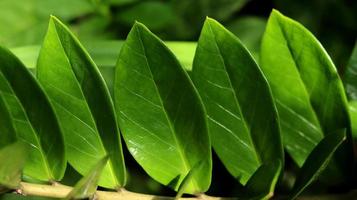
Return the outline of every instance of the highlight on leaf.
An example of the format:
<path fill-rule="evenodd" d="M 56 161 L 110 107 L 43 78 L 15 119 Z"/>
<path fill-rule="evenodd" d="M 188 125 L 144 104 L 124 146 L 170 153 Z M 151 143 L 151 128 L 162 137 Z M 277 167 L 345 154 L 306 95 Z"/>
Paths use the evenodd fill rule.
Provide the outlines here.
<path fill-rule="evenodd" d="M 206 108 L 210 134 L 213 148 L 227 169 L 238 181 L 244 185 L 254 173 L 262 164 L 274 161 L 283 162 L 283 149 L 280 137 L 280 133 L 276 108 L 266 79 L 251 55 L 238 38 L 227 30 L 215 20 L 207 18 L 203 27 L 196 51 L 193 65 L 192 78 Z M 254 77 L 254 81 L 250 80 Z"/>
<path fill-rule="evenodd" d="M 172 188 L 176 191 L 186 175 L 198 161 L 203 161 L 203 167 L 193 177 L 184 193 L 194 194 L 207 191 L 210 185 L 212 165 L 210 146 L 204 109 L 200 99 L 188 75 L 184 70 L 177 59 L 161 40 L 148 30 L 144 25 L 137 22 L 132 28 L 120 53 L 117 64 L 114 91 L 114 95 L 119 124 L 130 153 L 149 175 L 157 181 Z"/>
<path fill-rule="evenodd" d="M 81 174 L 85 175 L 95 163 L 105 155 L 109 155 L 109 160 L 103 171 L 99 184 L 104 187 L 116 189 L 125 185 L 126 176 L 119 129 L 117 125 L 113 102 L 112 101 L 107 87 L 96 65 L 77 39 L 64 24 L 54 17 L 51 17 L 47 33 L 39 55 L 37 66 L 37 76 L 39 81 L 44 87 L 53 105 L 65 138 L 66 151 L 69 163 Z"/>

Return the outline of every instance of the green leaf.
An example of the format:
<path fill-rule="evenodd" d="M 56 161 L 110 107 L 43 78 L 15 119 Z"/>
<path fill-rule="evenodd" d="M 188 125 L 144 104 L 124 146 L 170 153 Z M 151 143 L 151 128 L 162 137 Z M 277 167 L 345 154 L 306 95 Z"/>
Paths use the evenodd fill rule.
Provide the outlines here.
<path fill-rule="evenodd" d="M 352 128 L 352 132 L 353 138 L 357 139 L 357 101 L 350 101 L 349 104 L 349 111 L 351 123 Z"/>
<path fill-rule="evenodd" d="M 105 155 L 105 157 L 98 161 L 91 169 L 88 174 L 87 174 L 82 178 L 80 180 L 74 187 L 71 192 L 67 195 L 66 199 L 70 200 L 73 199 L 83 199 L 93 197 L 97 189 L 97 185 L 101 174 L 103 170 L 107 163 L 109 157 Z"/>
<path fill-rule="evenodd" d="M 326 133 L 334 132 L 338 130 L 346 129 L 348 134 L 350 134 L 350 127 L 347 109 L 347 102 L 342 83 L 339 77 L 336 69 L 329 56 L 315 37 L 306 29 L 298 23 L 284 16 L 274 9 L 268 21 L 267 28 L 263 38 L 261 50 L 261 67 L 270 84 L 277 105 L 282 131 L 283 141 L 284 145 L 288 152 L 299 166 L 303 164 L 309 154 Z M 346 143 L 345 149 L 341 150 L 341 155 L 338 162 L 342 168 L 328 175 L 332 177 L 339 179 L 348 174 L 349 170 L 343 169 L 350 166 L 346 163 L 352 156 L 352 145 Z"/>
<path fill-rule="evenodd" d="M 45 90 L 48 94 L 58 116 L 65 138 L 65 143 L 69 162 L 77 171 L 83 175 L 87 174 L 91 167 L 100 159 L 105 155 L 109 155 L 109 161 L 103 172 L 98 185 L 109 188 L 117 188 L 122 187 L 125 183 L 125 169 L 119 130 L 117 125 L 115 113 L 112 101 L 108 90 L 103 79 L 100 74 L 98 68 L 85 50 L 76 38 L 64 24 L 54 17 L 51 17 L 47 34 L 39 56 L 37 74 L 39 80 L 43 85 Z"/>
<path fill-rule="evenodd" d="M 178 191 L 175 197 L 175 200 L 179 200 L 185 192 L 186 191 L 187 191 L 190 184 L 193 180 L 193 177 L 197 176 L 195 174 L 202 170 L 202 167 L 204 167 L 204 162 L 199 162 L 193 166 L 184 178 L 181 183 L 177 191 Z"/>
<path fill-rule="evenodd" d="M 279 133 L 279 126 L 277 116 L 277 112 L 272 98 L 268 84 L 258 66 L 248 51 L 235 36 L 214 20 L 208 18 L 205 23 L 199 40 L 193 65 L 192 77 L 204 103 L 207 113 L 209 128 L 213 147 L 218 156 L 231 174 L 243 184 L 246 184 L 248 180 L 259 167 L 262 163 L 267 163 L 274 159 L 279 159 L 283 160 L 283 149 Z"/>
<path fill-rule="evenodd" d="M 349 61 L 346 71 L 344 75 L 344 79 L 345 89 L 347 93 L 347 95 L 349 99 L 349 111 L 351 120 L 352 132 L 354 138 L 357 138 L 357 41 Z"/>
<path fill-rule="evenodd" d="M 1 91 L 0 89 L 0 129 L 1 137 L 0 144 L 0 148 L 5 146 L 16 141 L 16 131 L 12 123 L 11 116 L 9 111 L 3 98 L 2 99 Z"/>
<path fill-rule="evenodd" d="M 345 131 L 340 131 L 338 132 L 329 134 L 325 136 L 313 150 L 306 160 L 304 164 L 301 169 L 293 188 L 289 199 L 294 199 L 298 197 L 298 195 L 314 181 L 326 167 L 331 159 L 334 153 L 343 142 L 346 138 Z"/>
<path fill-rule="evenodd" d="M 348 64 L 346 71 L 344 75 L 344 79 L 345 87 L 349 100 L 357 100 L 357 42 L 356 40 L 355 46 L 349 61 Z"/>
<path fill-rule="evenodd" d="M 0 149 L 0 186 L 5 186 L 6 188 L 13 189 L 17 189 L 21 180 L 21 177 L 22 171 L 26 161 L 28 153 L 28 147 L 25 143 L 21 142 L 18 142 L 14 143 L 4 147 L 4 148 Z"/>
<path fill-rule="evenodd" d="M 195 173 L 189 187 L 183 192 L 193 194 L 206 191 L 210 185 L 211 175 L 211 160 L 210 143 L 208 135 L 204 109 L 197 93 L 187 74 L 174 56 L 159 38 L 154 35 L 142 24 L 136 23 L 130 32 L 124 45 L 121 50 L 117 64 L 114 93 L 117 112 L 121 129 L 129 150 L 136 160 L 152 178 L 165 185 L 170 185 L 173 189 L 177 190 L 183 179 L 196 163 L 202 160 L 203 166 L 199 172 Z"/>
<path fill-rule="evenodd" d="M 64 173 L 66 167 L 66 163 L 63 140 L 57 119 L 48 99 L 42 88 L 35 79 L 25 67 L 11 52 L 4 48 L 0 48 L 0 95 L 11 117 L 11 122 L 16 131 L 17 138 L 29 144 L 30 148 L 30 152 L 28 161 L 25 166 L 24 174 L 33 178 L 45 181 L 54 180 L 60 180 Z"/>
<path fill-rule="evenodd" d="M 241 195 L 238 197 L 241 199 L 260 200 L 265 199 L 269 199 L 273 197 L 276 184 L 278 181 L 280 173 L 282 169 L 282 162 L 279 160 L 274 160 L 271 162 L 262 164 L 256 171 L 249 180 L 246 185 L 240 193 Z"/>

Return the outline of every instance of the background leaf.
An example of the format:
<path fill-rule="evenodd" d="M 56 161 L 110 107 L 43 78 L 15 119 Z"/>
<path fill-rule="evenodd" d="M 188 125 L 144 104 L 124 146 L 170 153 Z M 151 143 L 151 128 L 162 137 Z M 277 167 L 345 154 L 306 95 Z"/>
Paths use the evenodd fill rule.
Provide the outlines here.
<path fill-rule="evenodd" d="M 248 17 L 242 17 L 227 24 L 226 26 L 228 30 L 229 30 L 236 35 L 249 50 L 249 51 L 257 62 L 259 61 L 259 55 L 262 36 L 263 36 L 266 24 L 266 20 L 263 18 L 251 16 L 246 16 Z"/>
<path fill-rule="evenodd" d="M 67 195 L 66 199 L 70 200 L 73 199 L 81 199 L 93 197 L 97 189 L 97 185 L 101 174 L 103 170 L 107 163 L 109 157 L 105 155 L 105 157 L 98 161 L 84 177 L 80 179 L 80 180 L 74 187 L 71 192 Z"/>
<path fill-rule="evenodd" d="M 286 17 L 274 10 L 269 18 L 267 28 L 263 38 L 261 53 L 261 67 L 271 86 L 274 98 L 277 106 L 282 127 L 282 134 L 285 147 L 288 152 L 300 167 L 312 150 L 323 137 L 325 133 L 334 132 L 338 130 L 346 129 L 349 136 L 350 132 L 350 126 L 347 108 L 347 101 L 343 90 L 343 86 L 335 67 L 330 58 L 319 42 L 311 33 L 298 23 Z M 330 181 L 330 183 L 336 183 L 347 177 L 350 169 L 349 161 L 352 157 L 351 139 L 347 141 L 340 150 L 339 160 L 335 162 L 341 168 L 326 174 L 336 182 Z"/>
<path fill-rule="evenodd" d="M 13 46 L 35 44 L 39 43 L 44 35 L 46 29 L 48 16 L 51 14 L 57 15 L 66 20 L 70 20 L 76 17 L 81 16 L 93 11 L 93 5 L 87 0 L 78 0 L 74 1 L 68 0 L 19 0 L 15 1 L 7 0 L 2 0 L 0 3 L 0 44 L 8 46 Z"/>
<path fill-rule="evenodd" d="M 11 122 L 16 131 L 17 138 L 29 144 L 30 148 L 30 153 L 28 161 L 25 166 L 24 174 L 33 178 L 45 181 L 54 180 L 60 180 L 65 172 L 66 164 L 63 141 L 60 129 L 56 118 L 47 97 L 41 87 L 30 73 L 20 61 L 10 52 L 4 48 L 0 48 L 0 95 L 6 106 L 11 116 Z"/>
<path fill-rule="evenodd" d="M 206 191 L 210 185 L 211 173 L 211 159 L 210 144 L 204 112 L 200 99 L 186 73 L 172 53 L 168 50 L 166 46 L 142 24 L 136 23 L 133 27 L 120 53 L 117 65 L 114 91 L 116 107 L 120 126 L 125 140 L 129 150 L 136 160 L 152 178 L 165 185 L 169 185 L 176 190 L 190 169 L 198 162 L 203 160 L 204 166 L 200 171 L 196 173 L 185 193 L 193 194 Z"/>
<path fill-rule="evenodd" d="M 157 1 L 143 1 L 123 11 L 118 13 L 117 18 L 120 22 L 124 22 L 128 25 L 132 25 L 136 20 L 141 22 L 145 24 L 151 29 L 156 30 L 164 28 L 174 20 L 173 18 L 175 17 L 173 11 L 170 6 L 166 3 Z"/>
<path fill-rule="evenodd" d="M 68 160 L 75 169 L 82 174 L 87 174 L 90 169 L 99 159 L 108 154 L 109 161 L 102 174 L 99 184 L 104 187 L 113 188 L 119 188 L 125 184 L 125 170 L 119 130 L 117 126 L 116 118 L 112 101 L 106 85 L 95 64 L 76 38 L 72 34 L 58 19 L 52 17 L 49 24 L 49 29 L 42 47 L 38 61 L 37 75 L 39 80 L 44 86 L 45 91 L 47 92 L 58 116 L 65 138 L 65 143 L 68 156 Z"/>
<path fill-rule="evenodd" d="M 26 161 L 28 153 L 27 145 L 25 143 L 21 142 L 17 142 L 12 144 L 11 144 L 4 147 L 4 148 L 0 149 L 0 186 L 5 186 L 6 188 L 13 189 L 17 189 L 20 183 L 22 171 Z"/>
<path fill-rule="evenodd" d="M 213 148 L 228 170 L 238 181 L 244 185 L 258 168 L 264 163 L 270 162 L 274 159 L 279 159 L 283 160 L 283 149 L 279 133 L 279 127 L 276 110 L 267 81 L 252 57 L 248 51 L 235 36 L 217 22 L 211 19 L 207 19 L 204 25 L 198 44 L 193 66 L 192 77 L 206 107 L 209 127 Z"/>

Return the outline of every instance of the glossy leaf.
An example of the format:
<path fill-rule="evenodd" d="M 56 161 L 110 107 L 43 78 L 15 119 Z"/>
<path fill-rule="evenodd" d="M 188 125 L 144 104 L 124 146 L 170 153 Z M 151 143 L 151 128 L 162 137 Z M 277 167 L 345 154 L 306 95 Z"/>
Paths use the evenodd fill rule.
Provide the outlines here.
<path fill-rule="evenodd" d="M 54 17 L 51 17 L 47 34 L 41 50 L 38 61 L 37 75 L 39 80 L 43 85 L 45 90 L 48 94 L 58 116 L 65 138 L 65 142 L 69 163 L 79 172 L 83 175 L 87 174 L 91 167 L 100 159 L 105 155 L 109 155 L 109 161 L 102 174 L 99 185 L 109 188 L 119 188 L 125 184 L 125 170 L 119 130 L 117 126 L 113 104 L 108 90 L 103 79 L 100 74 L 98 68 L 80 43 L 64 24 Z"/>
<path fill-rule="evenodd" d="M 152 178 L 165 185 L 169 185 L 177 190 L 183 179 L 196 163 L 202 160 L 204 164 L 200 171 L 195 174 L 189 186 L 185 192 L 192 194 L 206 191 L 210 185 L 211 173 L 211 159 L 210 144 L 204 110 L 199 97 L 187 74 L 177 60 L 160 39 L 153 34 L 142 24 L 136 23 L 130 32 L 124 45 L 121 50 L 117 65 L 114 91 L 117 114 L 122 132 L 129 150 L 136 160 Z"/>
<path fill-rule="evenodd" d="M 289 199 L 294 199 L 298 197 L 298 195 L 314 181 L 326 167 L 331 159 L 334 153 L 343 142 L 347 138 L 343 130 L 338 132 L 329 134 L 322 140 L 319 143 L 313 150 L 306 160 L 304 164 L 301 169 L 293 188 Z"/>
<path fill-rule="evenodd" d="M 280 173 L 282 169 L 282 162 L 279 160 L 274 160 L 271 162 L 262 164 L 256 171 L 249 180 L 246 185 L 240 193 L 239 199 L 260 200 L 265 199 L 269 199 L 274 196 L 275 187 L 278 181 Z"/>
<path fill-rule="evenodd" d="M 243 184 L 246 184 L 248 180 L 259 167 L 264 163 L 270 162 L 274 159 L 279 159 L 283 160 L 283 150 L 279 133 L 279 126 L 277 116 L 277 112 L 266 80 L 256 63 L 248 51 L 234 35 L 217 22 L 208 18 L 205 23 L 199 40 L 193 65 L 192 77 L 206 107 L 209 127 L 213 148 L 229 172 Z"/>
<path fill-rule="evenodd" d="M 64 173 L 66 167 L 66 163 L 63 140 L 57 119 L 47 97 L 41 87 L 30 73 L 20 61 L 10 52 L 4 48 L 0 48 L 0 95 L 11 117 L 11 122 L 16 132 L 17 138 L 29 144 L 30 148 L 30 152 L 28 161 L 25 166 L 24 173 L 27 176 L 44 181 L 55 180 L 60 180 Z"/>
<path fill-rule="evenodd" d="M 267 28 L 263 38 L 261 50 L 261 67 L 270 84 L 278 110 L 282 129 L 283 143 L 288 152 L 300 167 L 312 150 L 324 136 L 324 133 L 334 132 L 338 130 L 346 129 L 349 135 L 350 127 L 346 105 L 347 101 L 343 90 L 343 86 L 335 67 L 328 55 L 316 38 L 306 29 L 301 25 L 278 12 L 274 10 L 269 18 Z M 349 167 L 348 159 L 352 158 L 352 149 L 350 144 L 346 144 L 343 150 L 341 148 L 341 154 L 339 162 L 344 168 Z M 329 174 L 337 180 L 343 176 L 337 173 L 348 173 L 348 170 L 341 168 L 341 169 Z"/>
<path fill-rule="evenodd" d="M 73 199 L 83 199 L 93 197 L 97 189 L 97 185 L 101 174 L 108 161 L 108 156 L 105 156 L 105 157 L 98 161 L 84 177 L 80 179 L 80 180 L 74 187 L 71 192 L 67 195 L 66 199 L 70 200 Z"/>
<path fill-rule="evenodd" d="M 26 161 L 28 153 L 28 147 L 25 143 L 21 142 L 18 142 L 11 144 L 4 147 L 4 148 L 0 149 L 0 186 L 4 186 L 7 188 L 13 189 L 17 189 L 21 180 L 21 177 L 22 171 Z"/>

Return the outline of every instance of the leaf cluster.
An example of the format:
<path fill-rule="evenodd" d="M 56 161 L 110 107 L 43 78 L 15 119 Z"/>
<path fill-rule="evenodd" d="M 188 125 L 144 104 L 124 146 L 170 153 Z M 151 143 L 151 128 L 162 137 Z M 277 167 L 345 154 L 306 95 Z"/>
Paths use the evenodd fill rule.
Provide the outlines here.
<path fill-rule="evenodd" d="M 212 148 L 232 176 L 243 186 L 237 197 L 243 199 L 267 199 L 273 196 L 277 183 L 284 180 L 285 152 L 290 156 L 299 168 L 299 174 L 289 193 L 289 199 L 294 199 L 314 181 L 318 179 L 328 185 L 353 183 L 354 158 L 352 132 L 347 99 L 342 82 L 331 59 L 317 39 L 303 26 L 273 9 L 267 24 L 259 54 L 259 64 L 250 52 L 238 38 L 213 19 L 207 18 L 201 31 L 191 68 L 187 70 L 167 45 L 144 25 L 136 22 L 121 47 L 111 84 L 107 84 L 96 63 L 74 34 L 56 17 L 51 17 L 46 35 L 37 59 L 35 77 L 15 55 L 5 48 L 0 47 L 0 146 L 0 184 L 3 191 L 24 187 L 20 182 L 40 182 L 44 185 L 62 180 L 68 163 L 83 176 L 66 199 L 79 199 L 95 196 L 97 186 L 111 190 L 122 190 L 128 181 L 122 146 L 124 143 L 132 156 L 148 175 L 158 182 L 178 192 L 177 199 L 183 194 L 200 196 L 210 188 L 212 176 Z M 349 89 L 351 97 L 355 89 Z"/>

